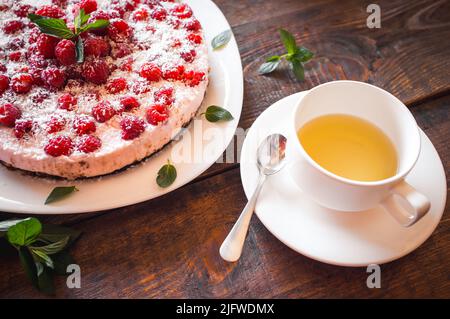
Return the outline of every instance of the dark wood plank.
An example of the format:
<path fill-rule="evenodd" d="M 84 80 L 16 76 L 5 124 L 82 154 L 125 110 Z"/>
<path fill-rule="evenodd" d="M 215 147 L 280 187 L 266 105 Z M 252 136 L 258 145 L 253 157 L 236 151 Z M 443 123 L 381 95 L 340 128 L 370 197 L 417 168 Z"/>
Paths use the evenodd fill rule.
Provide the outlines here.
<path fill-rule="evenodd" d="M 450 206 L 448 203 L 443 218 L 434 234 L 422 246 L 408 256 L 382 266 L 382 289 L 368 289 L 365 284 L 367 276 L 364 268 L 346 268 L 327 265 L 307 258 L 292 251 L 272 236 L 257 219 L 253 218 L 242 258 L 236 263 L 232 264 L 222 261 L 218 253 L 218 248 L 247 200 L 242 189 L 238 170 L 234 169 L 189 185 L 180 190 L 155 200 L 112 211 L 100 217 L 78 222 L 75 227 L 83 231 L 83 235 L 73 249 L 73 253 L 82 270 L 82 288 L 78 290 L 65 289 L 63 278 L 58 279 L 57 297 L 149 297 L 153 298 L 174 297 L 277 297 L 304 298 L 327 297 L 415 297 L 433 297 L 450 298 L 450 249 Z M 443 160 L 449 183 L 450 171 L 450 124 L 450 95 L 415 107 L 413 112 L 419 124 L 434 143 Z M 0 269 L 0 297 L 39 297 L 43 296 L 31 288 L 21 270 L 14 250 L 2 258 Z"/>

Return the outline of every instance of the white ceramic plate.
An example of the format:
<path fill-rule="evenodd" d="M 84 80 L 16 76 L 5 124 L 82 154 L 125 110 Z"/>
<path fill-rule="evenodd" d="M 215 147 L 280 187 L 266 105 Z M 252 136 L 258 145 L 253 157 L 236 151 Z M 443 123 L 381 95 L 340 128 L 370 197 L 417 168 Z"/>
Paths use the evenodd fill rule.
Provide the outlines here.
<path fill-rule="evenodd" d="M 382 264 L 404 256 L 420 246 L 432 233 L 441 219 L 445 206 L 447 192 L 446 179 L 442 163 L 434 147 L 425 134 L 421 130 L 422 148 L 418 162 L 405 180 L 431 199 L 431 210 L 421 221 L 409 228 L 402 227 L 387 213 L 380 207 L 361 212 L 339 212 L 321 207 L 305 196 L 298 188 L 289 175 L 289 163 L 281 172 L 268 178 L 259 197 L 256 209 L 256 214 L 269 231 L 285 244 L 294 250 L 309 257 L 326 263 L 344 266 L 366 266 L 370 264 Z M 250 197 L 256 185 L 258 173 L 256 166 L 256 148 L 265 137 L 272 133 L 286 133 L 286 127 L 295 105 L 305 93 L 301 92 L 282 99 L 264 111 L 254 123 L 248 133 L 241 152 L 241 177 L 246 196 Z"/>
<path fill-rule="evenodd" d="M 115 208 L 137 203 L 157 197 L 172 191 L 193 180 L 213 164 L 221 155 L 233 137 L 240 117 L 243 99 L 243 81 L 242 66 L 236 41 L 234 37 L 223 49 L 216 51 L 209 50 L 209 59 L 211 68 L 210 81 L 206 96 L 199 113 L 208 106 L 213 104 L 226 107 L 234 116 L 234 120 L 226 123 L 210 123 L 205 120 L 193 121 L 184 134 L 183 139 L 177 142 L 173 142 L 158 153 L 134 167 L 122 172 L 96 179 L 72 182 L 63 182 L 23 175 L 16 171 L 9 171 L 0 164 L 0 211 L 31 214 L 35 213 L 46 214 L 64 214 L 97 211 Z M 190 0 L 186 1 L 193 9 L 196 16 L 200 21 L 205 31 L 206 40 L 209 45 L 213 37 L 231 27 L 220 10 L 211 0 Z M 176 164 L 178 176 L 175 182 L 169 188 L 163 189 L 159 188 L 155 181 L 157 172 L 170 156 L 173 148 L 182 143 L 187 147 L 192 147 L 192 160 Z M 75 184 L 80 191 L 75 193 L 65 200 L 49 205 L 42 205 L 48 194 L 56 186 L 67 186 Z M 201 136 L 207 129 L 213 129 L 212 134 L 204 136 L 202 141 L 194 140 L 194 136 Z M 200 134 L 194 135 L 194 129 Z"/>

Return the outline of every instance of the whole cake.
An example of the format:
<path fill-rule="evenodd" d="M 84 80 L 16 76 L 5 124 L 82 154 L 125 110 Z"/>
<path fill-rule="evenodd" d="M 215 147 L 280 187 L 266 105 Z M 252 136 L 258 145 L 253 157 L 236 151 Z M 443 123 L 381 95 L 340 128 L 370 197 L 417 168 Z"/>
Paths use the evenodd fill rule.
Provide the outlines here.
<path fill-rule="evenodd" d="M 0 5 L 0 161 L 8 166 L 28 171 L 72 179 L 108 174 L 147 157 L 167 144 L 195 115 L 204 97 L 208 81 L 208 68 L 207 49 L 199 22 L 188 5 L 174 1 L 142 0 L 3 0 Z"/>

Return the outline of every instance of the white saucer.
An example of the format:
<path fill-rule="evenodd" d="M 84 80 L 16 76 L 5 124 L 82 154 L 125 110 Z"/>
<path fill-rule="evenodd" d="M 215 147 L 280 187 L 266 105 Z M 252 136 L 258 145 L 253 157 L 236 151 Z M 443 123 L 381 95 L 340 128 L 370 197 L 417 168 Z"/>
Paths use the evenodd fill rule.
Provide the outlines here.
<path fill-rule="evenodd" d="M 422 150 L 418 162 L 406 179 L 412 185 L 427 196 L 431 202 L 431 211 L 415 225 L 409 228 L 403 228 L 380 207 L 361 212 L 339 212 L 324 208 L 307 198 L 294 183 L 289 174 L 289 164 L 279 173 L 268 178 L 259 197 L 255 213 L 268 230 L 287 246 L 306 256 L 326 263 L 343 266 L 366 266 L 370 264 L 382 264 L 399 258 L 409 253 L 421 245 L 432 233 L 441 219 L 445 206 L 447 192 L 446 179 L 442 163 L 434 147 L 422 130 Z M 249 199 L 255 187 L 258 174 L 256 164 L 256 149 L 262 139 L 272 133 L 286 133 L 286 128 L 294 106 L 306 92 L 301 92 L 285 98 L 272 105 L 261 114 L 250 129 L 244 142 L 241 154 L 241 178 L 246 195 Z"/>

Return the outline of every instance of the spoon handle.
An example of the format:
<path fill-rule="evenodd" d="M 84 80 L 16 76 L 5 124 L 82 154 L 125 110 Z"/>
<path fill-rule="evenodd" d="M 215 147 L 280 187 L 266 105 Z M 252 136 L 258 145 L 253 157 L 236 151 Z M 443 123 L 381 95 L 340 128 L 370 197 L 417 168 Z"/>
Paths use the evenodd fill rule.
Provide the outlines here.
<path fill-rule="evenodd" d="M 219 251 L 222 258 L 227 261 L 231 262 L 235 262 L 240 258 L 251 218 L 253 214 L 256 204 L 257 199 L 264 183 L 266 178 L 265 174 L 260 174 L 257 186 L 252 196 L 244 208 L 239 218 L 222 244 Z"/>

